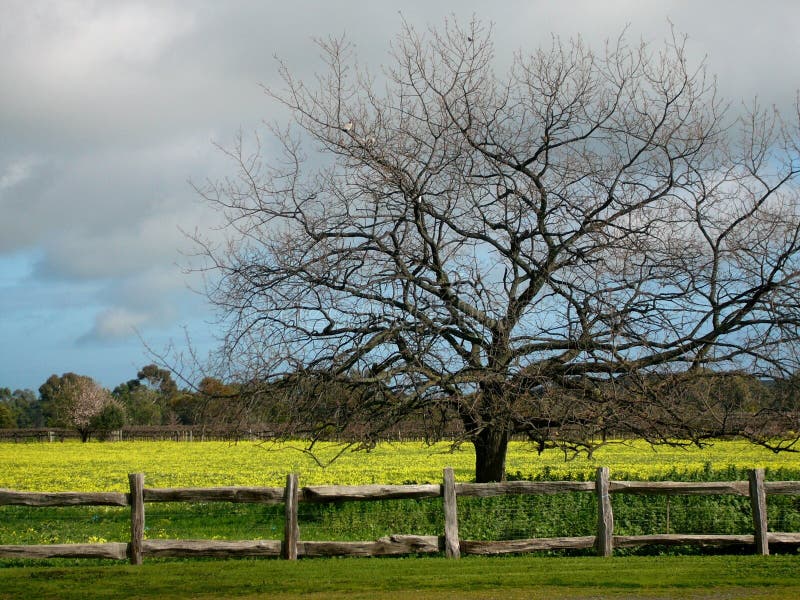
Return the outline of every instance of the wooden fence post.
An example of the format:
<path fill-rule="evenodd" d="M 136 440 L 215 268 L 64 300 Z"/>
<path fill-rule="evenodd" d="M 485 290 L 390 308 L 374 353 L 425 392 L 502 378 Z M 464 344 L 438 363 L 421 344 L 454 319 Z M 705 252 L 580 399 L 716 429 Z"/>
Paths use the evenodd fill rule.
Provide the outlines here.
<path fill-rule="evenodd" d="M 129 562 L 134 565 L 142 565 L 142 559 L 145 519 L 143 494 L 144 486 L 144 474 L 139 473 L 135 474 L 129 474 L 131 517 L 131 538 L 128 550 Z"/>
<path fill-rule="evenodd" d="M 610 488 L 610 484 L 609 471 L 608 467 L 599 467 L 596 472 L 596 480 L 595 484 L 596 488 L 598 507 L 598 520 L 597 525 L 596 548 L 598 555 L 608 557 L 612 556 L 613 546 L 613 530 L 614 524 L 612 507 L 609 494 Z"/>
<path fill-rule="evenodd" d="M 764 469 L 754 469 L 749 471 L 749 489 L 750 501 L 754 526 L 754 532 L 755 550 L 757 554 L 765 555 L 769 555 L 768 538 L 768 529 L 765 486 L 764 485 Z"/>
<path fill-rule="evenodd" d="M 297 560 L 297 545 L 299 538 L 298 509 L 299 497 L 298 476 L 295 472 L 287 476 L 284 498 L 285 504 L 285 519 L 284 538 L 282 550 L 282 558 L 289 560 Z"/>
<path fill-rule="evenodd" d="M 443 498 L 445 525 L 445 549 L 446 557 L 456 559 L 460 558 L 460 550 L 457 507 L 457 500 L 455 488 L 454 470 L 450 467 L 446 467 L 444 471 Z"/>

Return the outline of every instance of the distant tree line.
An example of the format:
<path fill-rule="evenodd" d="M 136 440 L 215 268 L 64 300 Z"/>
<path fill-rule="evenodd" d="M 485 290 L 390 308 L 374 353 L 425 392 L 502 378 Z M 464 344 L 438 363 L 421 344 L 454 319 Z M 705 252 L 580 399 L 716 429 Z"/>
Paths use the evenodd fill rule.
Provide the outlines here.
<path fill-rule="evenodd" d="M 0 386 L 0 429 L 30 429 L 53 428 L 75 430 L 85 442 L 92 438 L 103 439 L 111 432 L 126 427 L 137 427 L 189 425 L 221 426 L 242 425 L 261 416 L 254 410 L 243 411 L 239 406 L 239 386 L 225 383 L 212 377 L 205 377 L 193 388 L 180 389 L 169 371 L 151 363 L 138 371 L 136 378 L 120 384 L 112 390 L 104 388 L 89 376 L 68 372 L 61 375 L 53 374 L 40 386 L 37 393 L 29 389 L 13 390 Z"/>
<path fill-rule="evenodd" d="M 128 428 L 200 426 L 204 428 L 246 431 L 256 426 L 269 428 L 276 436 L 287 438 L 347 440 L 367 447 L 380 439 L 398 436 L 428 440 L 455 439 L 466 436 L 454 414 L 430 409 L 412 417 L 402 413 L 378 431 L 373 425 L 372 404 L 377 400 L 359 385 L 300 372 L 266 386 L 261 382 L 232 383 L 206 376 L 196 386 L 179 388 L 170 371 L 151 363 L 141 368 L 135 377 L 109 391 L 87 376 L 70 372 L 49 377 L 37 390 L 0 388 L 0 429 L 69 429 L 78 433 L 83 441 L 106 438 L 113 431 Z M 693 372 L 685 377 L 650 375 L 647 388 L 657 394 L 664 413 L 639 427 L 633 422 L 623 433 L 598 415 L 585 414 L 583 419 L 572 418 L 568 427 L 559 407 L 569 406 L 578 411 L 582 400 L 531 393 L 525 401 L 536 405 L 538 413 L 550 416 L 533 425 L 525 437 L 543 449 L 556 446 L 569 451 L 588 451 L 608 440 L 619 436 L 630 437 L 631 428 L 638 431 L 637 437 L 656 443 L 675 441 L 660 438 L 676 431 L 667 422 L 659 429 L 659 419 L 668 420 L 670 412 L 681 411 L 681 420 L 692 423 L 682 437 L 687 441 L 700 442 L 704 439 L 727 436 L 730 430 L 746 430 L 746 423 L 730 426 L 735 419 L 752 421 L 766 441 L 786 434 L 787 423 L 795 423 L 800 412 L 800 374 L 784 380 L 765 380 L 744 372 Z M 626 403 L 626 394 L 617 381 L 607 384 L 615 389 L 596 388 L 595 394 L 607 397 L 607 403 Z M 718 419 L 709 421 L 707 406 L 718 407 Z M 627 384 L 633 388 L 642 382 L 631 381 Z"/>

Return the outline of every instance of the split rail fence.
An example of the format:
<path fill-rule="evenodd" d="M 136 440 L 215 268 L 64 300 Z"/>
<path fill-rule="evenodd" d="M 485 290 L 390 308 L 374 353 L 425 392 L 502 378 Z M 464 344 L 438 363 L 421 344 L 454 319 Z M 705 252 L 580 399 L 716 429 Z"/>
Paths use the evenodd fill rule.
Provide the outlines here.
<path fill-rule="evenodd" d="M 610 481 L 608 467 L 597 468 L 596 480 L 587 482 L 561 481 L 546 482 L 456 483 L 452 469 L 444 469 L 443 484 L 402 485 L 328 486 L 299 487 L 297 474 L 288 475 L 285 487 L 157 488 L 145 488 L 143 474 L 129 474 L 130 493 L 90 492 L 28 492 L 0 489 L 0 505 L 19 505 L 37 507 L 75 506 L 130 506 L 131 542 L 80 544 L 21 545 L 0 545 L 0 558 L 101 558 L 127 560 L 140 565 L 145 557 L 279 557 L 291 560 L 301 557 L 341 556 L 376 556 L 441 553 L 453 559 L 465 554 L 490 555 L 555 550 L 594 548 L 600 556 L 610 556 L 614 549 L 648 544 L 718 546 L 753 545 L 755 553 L 767 555 L 770 543 L 800 544 L 800 533 L 768 532 L 767 495 L 800 495 L 800 481 L 765 482 L 763 469 L 749 471 L 749 481 L 717 482 L 674 482 Z M 521 539 L 498 541 L 463 540 L 459 538 L 457 499 L 461 497 L 486 497 L 513 494 L 555 494 L 569 492 L 585 492 L 597 494 L 597 530 L 594 536 Z M 610 494 L 632 494 L 695 495 L 728 495 L 749 496 L 753 523 L 753 535 L 718 535 L 668 534 L 627 536 L 614 535 L 614 519 Z M 443 497 L 444 529 L 442 536 L 396 534 L 371 541 L 301 541 L 298 520 L 298 504 L 399 499 L 422 499 Z M 212 502 L 285 504 L 285 522 L 283 539 L 238 541 L 161 539 L 145 539 L 145 504 L 161 502 Z"/>

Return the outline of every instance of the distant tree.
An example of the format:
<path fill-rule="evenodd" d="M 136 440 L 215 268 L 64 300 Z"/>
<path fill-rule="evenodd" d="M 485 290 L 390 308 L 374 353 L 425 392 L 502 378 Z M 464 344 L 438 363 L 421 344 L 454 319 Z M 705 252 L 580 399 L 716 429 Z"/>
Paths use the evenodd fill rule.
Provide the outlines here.
<path fill-rule="evenodd" d="M 22 428 L 34 428 L 43 426 L 43 421 L 40 404 L 36 395 L 33 391 L 25 389 L 19 389 L 12 391 L 8 388 L 0 388 L 0 404 L 5 406 L 10 410 L 14 423 L 13 427 Z"/>
<path fill-rule="evenodd" d="M 80 435 L 83 442 L 87 442 L 93 432 L 98 431 L 101 416 L 108 407 L 115 403 L 110 393 L 87 376 L 78 375 L 74 373 L 66 373 L 61 376 L 52 375 L 39 389 L 46 421 L 49 426 L 63 427 L 75 429 Z"/>
<path fill-rule="evenodd" d="M 112 392 L 113 397 L 119 401 L 125 408 L 127 420 L 131 425 L 137 426 L 162 425 L 164 413 L 168 411 L 165 400 L 157 390 L 145 385 L 138 379 L 134 379 L 119 385 Z"/>
<path fill-rule="evenodd" d="M 195 403 L 195 422 L 220 425 L 239 424 L 247 420 L 247 414 L 239 400 L 239 391 L 238 386 L 225 383 L 216 378 L 207 376 L 202 379 L 197 389 Z"/>
<path fill-rule="evenodd" d="M 128 399 L 132 392 L 142 386 L 141 382 L 137 379 L 132 379 L 118 385 L 111 391 L 113 397 L 124 404 L 128 404 Z"/>
<path fill-rule="evenodd" d="M 154 364 L 147 364 L 137 372 L 137 378 L 119 386 L 114 391 L 114 396 L 121 400 L 126 407 L 129 420 L 133 425 L 153 425 L 166 424 L 175 417 L 172 408 L 172 403 L 179 391 L 170 371 L 159 367 Z"/>
<path fill-rule="evenodd" d="M 145 365 L 137 374 L 138 381 L 148 384 L 151 388 L 156 389 L 165 397 L 168 398 L 178 392 L 178 388 L 169 370 L 161 368 L 154 364 Z"/>
<path fill-rule="evenodd" d="M 199 393 L 192 391 L 182 391 L 173 396 L 170 401 L 169 408 L 169 414 L 175 424 L 186 425 L 193 425 L 201 423 L 205 401 Z"/>
<path fill-rule="evenodd" d="M 516 54 L 507 72 L 497 75 L 491 33 L 479 22 L 420 33 L 407 26 L 393 44 L 391 60 L 380 79 L 358 66 L 351 44 L 342 38 L 320 42 L 325 71 L 304 83 L 281 64 L 282 89 L 267 91 L 291 116 L 292 126 L 273 125 L 276 152 L 266 158 L 240 140 L 228 151 L 237 174 L 198 191 L 227 218 L 227 240 L 216 245 L 197 236 L 200 252 L 207 256 L 208 294 L 229 326 L 219 357 L 233 381 L 292 382 L 292 374 L 342 383 L 359 392 L 331 408 L 333 413 L 361 420 L 366 440 L 410 415 L 439 410 L 459 420 L 476 454 L 476 480 L 502 480 L 511 435 L 525 435 L 542 444 L 559 444 L 564 430 L 583 444 L 608 429 L 658 442 L 739 433 L 757 438 L 759 423 L 800 432 L 799 423 L 757 412 L 747 420 L 731 418 L 730 407 L 707 393 L 708 404 L 679 405 L 677 394 L 658 395 L 672 376 L 678 382 L 703 370 L 744 371 L 759 378 L 783 378 L 800 367 L 800 143 L 797 132 L 774 111 L 754 106 L 738 115 L 727 110 L 705 69 L 691 67 L 680 38 L 658 48 L 619 40 L 594 53 L 579 40 Z M 316 414 L 317 397 L 295 397 L 285 413 L 300 421 Z"/>
<path fill-rule="evenodd" d="M 124 405 L 128 423 L 139 426 L 167 424 L 176 417 L 172 406 L 179 394 L 178 386 L 173 379 L 170 371 L 159 367 L 154 364 L 147 364 L 137 372 L 137 377 L 115 387 L 111 395 Z"/>
<path fill-rule="evenodd" d="M 771 382 L 772 399 L 774 408 L 782 412 L 793 412 L 800 415 L 800 371 L 786 378 L 775 380 Z"/>
<path fill-rule="evenodd" d="M 0 402 L 0 429 L 9 429 L 17 427 L 17 423 L 13 413 L 10 407 L 4 402 Z"/>
<path fill-rule="evenodd" d="M 76 382 L 81 376 L 71 372 L 60 375 L 52 374 L 39 388 L 40 401 L 45 425 L 49 427 L 67 427 L 66 410 L 66 406 L 69 400 L 65 392 L 66 385 L 70 382 Z"/>
<path fill-rule="evenodd" d="M 41 405 L 38 396 L 32 390 L 26 389 L 16 389 L 12 394 L 9 403 L 15 415 L 18 428 L 40 428 L 44 426 L 44 420 Z"/>
<path fill-rule="evenodd" d="M 106 408 L 112 401 L 109 393 L 89 378 L 83 378 L 73 383 L 68 383 L 63 387 L 63 392 L 66 397 L 65 412 L 65 420 L 67 424 L 78 431 L 83 442 L 87 442 L 92 432 L 96 430 L 98 420 Z"/>
<path fill-rule="evenodd" d="M 11 407 L 10 406 L 11 394 L 12 396 L 11 389 L 0 387 L 0 428 L 16 428 L 16 419 Z"/>
<path fill-rule="evenodd" d="M 113 398 L 105 404 L 101 410 L 90 419 L 90 428 L 92 432 L 97 432 L 98 437 L 101 441 L 107 439 L 109 434 L 122 428 L 126 421 L 126 412 L 122 405 Z"/>

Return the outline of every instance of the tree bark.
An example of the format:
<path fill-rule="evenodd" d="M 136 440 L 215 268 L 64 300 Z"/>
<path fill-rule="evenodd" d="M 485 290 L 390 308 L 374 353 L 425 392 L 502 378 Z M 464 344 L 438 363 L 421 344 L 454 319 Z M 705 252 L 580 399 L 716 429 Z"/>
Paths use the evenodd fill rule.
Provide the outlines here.
<path fill-rule="evenodd" d="M 475 448 L 476 466 L 476 483 L 498 482 L 505 480 L 505 471 L 506 455 L 509 439 L 509 432 L 505 429 L 493 426 L 487 426 L 479 432 L 472 442 Z"/>

